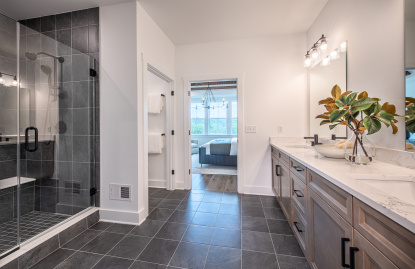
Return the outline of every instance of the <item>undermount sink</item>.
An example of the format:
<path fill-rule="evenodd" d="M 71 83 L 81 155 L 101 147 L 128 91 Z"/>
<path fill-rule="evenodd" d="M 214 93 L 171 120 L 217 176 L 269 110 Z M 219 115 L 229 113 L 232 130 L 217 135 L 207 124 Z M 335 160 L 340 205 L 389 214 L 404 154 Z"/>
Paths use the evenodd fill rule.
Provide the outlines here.
<path fill-rule="evenodd" d="M 384 175 L 368 174 L 354 175 L 350 175 L 350 176 L 363 183 L 393 196 L 405 202 L 415 205 L 415 176 L 403 175 Z"/>
<path fill-rule="evenodd" d="M 307 145 L 288 145 L 285 147 L 292 148 L 298 148 L 307 149 L 311 149 L 311 146 Z"/>

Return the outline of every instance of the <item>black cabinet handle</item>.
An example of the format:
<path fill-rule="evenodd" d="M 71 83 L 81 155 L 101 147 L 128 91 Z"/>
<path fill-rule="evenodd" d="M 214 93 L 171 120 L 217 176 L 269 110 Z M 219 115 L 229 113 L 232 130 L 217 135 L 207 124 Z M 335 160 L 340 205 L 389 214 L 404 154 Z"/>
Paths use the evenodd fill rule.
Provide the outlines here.
<path fill-rule="evenodd" d="M 355 267 L 355 253 L 359 251 L 359 248 L 355 247 L 351 247 L 349 248 L 350 262 L 350 269 L 354 269 Z"/>
<path fill-rule="evenodd" d="M 298 190 L 293 190 L 293 193 L 298 197 L 304 197 L 304 195 Z"/>
<path fill-rule="evenodd" d="M 345 246 L 346 242 L 348 242 L 351 240 L 348 238 L 341 238 L 341 263 L 342 267 L 350 268 L 350 265 L 348 264 L 346 264 L 345 259 L 346 254 L 345 252 L 346 248 Z"/>
<path fill-rule="evenodd" d="M 302 167 L 298 166 L 293 166 L 294 169 L 299 172 L 304 171 L 304 169 Z"/>
<path fill-rule="evenodd" d="M 279 171 L 278 173 L 280 165 L 275 165 L 275 169 L 276 173 L 275 171 L 276 175 L 276 176 L 280 176 L 280 175 Z"/>
<path fill-rule="evenodd" d="M 26 151 L 30 152 L 34 152 L 37 151 L 38 147 L 38 129 L 35 127 L 31 126 L 31 127 L 26 128 L 25 133 L 25 147 Z M 29 132 L 30 130 L 34 130 L 35 132 L 35 147 L 32 149 L 30 148 L 29 143 Z"/>
<path fill-rule="evenodd" d="M 302 232 L 304 232 L 302 230 L 298 228 L 297 223 L 299 222 L 293 222 L 294 225 L 297 231 L 301 233 Z"/>

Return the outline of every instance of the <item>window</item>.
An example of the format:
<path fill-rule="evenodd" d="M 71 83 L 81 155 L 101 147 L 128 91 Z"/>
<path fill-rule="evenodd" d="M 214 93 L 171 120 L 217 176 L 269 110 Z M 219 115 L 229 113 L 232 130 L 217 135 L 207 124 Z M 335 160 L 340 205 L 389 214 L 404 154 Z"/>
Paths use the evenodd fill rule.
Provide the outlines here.
<path fill-rule="evenodd" d="M 204 134 L 205 132 L 205 109 L 200 106 L 200 105 L 193 103 L 191 105 L 191 133 L 194 134 Z"/>
<path fill-rule="evenodd" d="M 191 135 L 237 135 L 237 114 L 238 110 L 236 98 L 233 98 L 233 100 L 229 100 L 227 105 L 224 106 L 222 101 L 218 102 L 212 104 L 212 108 L 206 110 L 201 104 L 201 100 L 196 98 L 192 99 L 191 108 Z"/>

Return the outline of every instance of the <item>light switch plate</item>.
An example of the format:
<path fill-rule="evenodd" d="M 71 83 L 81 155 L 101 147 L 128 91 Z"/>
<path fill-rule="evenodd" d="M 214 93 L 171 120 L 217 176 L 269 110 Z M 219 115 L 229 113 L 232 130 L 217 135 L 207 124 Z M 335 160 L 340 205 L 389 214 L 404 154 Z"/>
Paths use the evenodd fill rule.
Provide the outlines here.
<path fill-rule="evenodd" d="M 256 133 L 256 126 L 247 125 L 246 127 L 245 125 L 245 132 L 248 133 Z"/>

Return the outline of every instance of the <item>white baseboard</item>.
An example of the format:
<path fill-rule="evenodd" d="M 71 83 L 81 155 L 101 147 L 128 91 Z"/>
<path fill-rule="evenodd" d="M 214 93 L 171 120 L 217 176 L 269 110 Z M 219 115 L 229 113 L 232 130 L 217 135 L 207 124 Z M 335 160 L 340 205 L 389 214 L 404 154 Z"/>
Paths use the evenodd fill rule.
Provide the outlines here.
<path fill-rule="evenodd" d="M 176 189 L 184 189 L 185 185 L 185 183 L 183 182 L 176 182 Z"/>
<path fill-rule="evenodd" d="M 166 188 L 166 181 L 164 180 L 149 180 L 148 183 L 148 187 L 159 188 Z"/>
<path fill-rule="evenodd" d="M 262 195 L 273 196 L 274 196 L 274 194 L 271 188 L 272 187 L 262 186 L 249 186 L 245 185 L 244 188 L 244 194 Z"/>
<path fill-rule="evenodd" d="M 114 210 L 102 209 L 101 207 L 100 212 L 100 221 L 111 222 L 125 224 L 139 225 L 144 221 L 147 216 L 147 214 L 145 214 L 145 209 L 142 209 L 138 212 L 124 211 L 118 210 Z"/>

